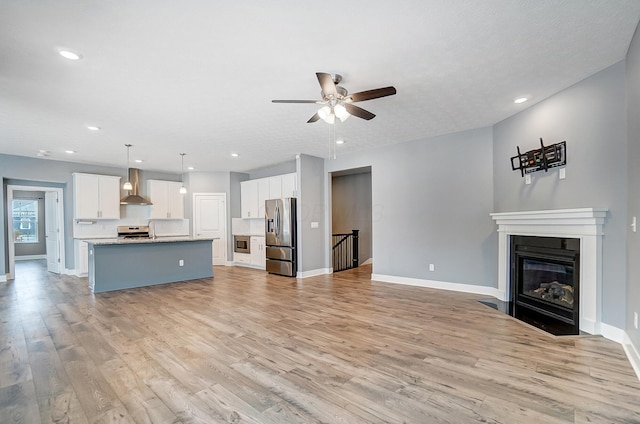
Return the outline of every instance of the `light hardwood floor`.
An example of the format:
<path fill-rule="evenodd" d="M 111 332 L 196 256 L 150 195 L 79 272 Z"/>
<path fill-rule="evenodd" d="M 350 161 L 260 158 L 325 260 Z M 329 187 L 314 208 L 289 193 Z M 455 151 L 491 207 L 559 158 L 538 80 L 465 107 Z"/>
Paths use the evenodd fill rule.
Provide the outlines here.
<path fill-rule="evenodd" d="M 41 263 L 17 263 L 17 280 L 0 284 L 0 423 L 41 423 L 133 422 L 138 423 L 419 423 L 640 423 L 640 384 L 620 346 L 601 337 L 585 336 L 557 338 L 532 328 L 477 302 L 475 295 L 372 282 L 369 267 L 301 280 L 273 276 L 247 268 L 215 267 L 215 278 L 93 295 L 87 288 L 87 279 L 48 274 Z"/>

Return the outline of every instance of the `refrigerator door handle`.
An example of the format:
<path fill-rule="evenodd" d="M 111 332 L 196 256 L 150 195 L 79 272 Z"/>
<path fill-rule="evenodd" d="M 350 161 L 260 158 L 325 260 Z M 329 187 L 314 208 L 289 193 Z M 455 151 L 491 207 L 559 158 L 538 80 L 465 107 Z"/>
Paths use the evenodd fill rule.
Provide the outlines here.
<path fill-rule="evenodd" d="M 277 204 L 275 209 L 274 224 L 275 236 L 279 238 L 280 234 L 280 213 L 278 205 Z"/>

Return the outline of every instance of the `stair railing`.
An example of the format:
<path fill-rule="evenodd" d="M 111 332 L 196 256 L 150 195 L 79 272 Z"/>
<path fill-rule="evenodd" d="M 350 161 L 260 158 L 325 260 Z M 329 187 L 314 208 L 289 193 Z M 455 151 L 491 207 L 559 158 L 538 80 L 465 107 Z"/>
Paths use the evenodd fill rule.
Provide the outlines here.
<path fill-rule="evenodd" d="M 333 271 L 336 272 L 351 269 L 358 267 L 359 262 L 358 241 L 359 235 L 358 237 L 359 230 L 352 230 L 352 233 L 344 234 L 332 234 L 332 243 Z"/>

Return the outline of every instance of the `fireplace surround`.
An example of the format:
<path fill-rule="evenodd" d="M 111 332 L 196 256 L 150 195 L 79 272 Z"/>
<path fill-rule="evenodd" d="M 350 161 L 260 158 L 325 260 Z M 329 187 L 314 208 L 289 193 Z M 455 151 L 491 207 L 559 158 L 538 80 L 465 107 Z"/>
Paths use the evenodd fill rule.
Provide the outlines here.
<path fill-rule="evenodd" d="M 576 239 L 575 243 L 579 244 L 579 260 L 577 266 L 578 281 L 576 289 L 579 293 L 579 301 L 577 307 L 577 317 L 579 330 L 591 334 L 601 334 L 602 253 L 603 228 L 608 209 L 604 208 L 581 208 L 571 209 L 497 213 L 490 214 L 498 226 L 499 241 L 498 262 L 498 299 L 509 303 L 513 298 L 511 287 L 512 278 L 511 265 L 512 246 L 511 236 L 528 236 L 571 239 Z"/>

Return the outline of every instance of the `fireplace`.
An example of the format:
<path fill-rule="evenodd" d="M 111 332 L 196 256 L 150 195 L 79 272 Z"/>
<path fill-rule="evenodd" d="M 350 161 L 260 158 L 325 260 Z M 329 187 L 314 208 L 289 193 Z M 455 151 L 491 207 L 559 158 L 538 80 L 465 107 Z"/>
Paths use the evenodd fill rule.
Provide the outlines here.
<path fill-rule="evenodd" d="M 579 316 L 579 331 L 591 334 L 602 334 L 601 321 L 602 265 L 602 247 L 605 222 L 609 213 L 606 208 L 578 208 L 570 209 L 508 212 L 492 213 L 491 216 L 498 226 L 498 284 L 496 298 L 506 303 L 512 303 L 514 290 L 512 282 L 512 268 L 511 264 L 512 250 L 511 240 L 513 236 L 529 236 L 579 240 L 579 256 L 573 270 L 575 280 L 577 271 L 579 283 L 574 282 L 574 290 L 579 291 L 579 297 L 574 298 L 574 304 L 578 308 L 576 312 Z M 529 309 L 520 307 L 520 311 Z"/>
<path fill-rule="evenodd" d="M 511 235 L 511 273 L 512 315 L 555 334 L 579 334 L 580 254 L 580 240 L 575 238 L 545 237 Z"/>

